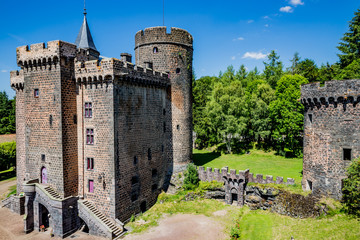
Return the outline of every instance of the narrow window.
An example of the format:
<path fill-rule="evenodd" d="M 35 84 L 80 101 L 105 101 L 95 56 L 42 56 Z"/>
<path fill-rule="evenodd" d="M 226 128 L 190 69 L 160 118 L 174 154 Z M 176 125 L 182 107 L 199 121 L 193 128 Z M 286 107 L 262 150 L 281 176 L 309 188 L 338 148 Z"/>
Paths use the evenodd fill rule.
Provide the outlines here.
<path fill-rule="evenodd" d="M 135 193 L 131 195 L 131 201 L 133 202 L 137 200 L 138 199 L 138 195 Z"/>
<path fill-rule="evenodd" d="M 166 115 L 166 111 L 167 110 L 163 109 L 163 115 Z"/>
<path fill-rule="evenodd" d="M 177 130 L 180 130 L 180 125 L 178 125 L 176 126 Z"/>
<path fill-rule="evenodd" d="M 87 166 L 87 170 L 93 170 L 94 168 L 94 158 L 86 158 Z"/>
<path fill-rule="evenodd" d="M 138 183 L 139 183 L 139 178 L 137 176 L 133 176 L 135 177 L 132 177 L 131 182 L 132 185 L 134 185 Z"/>
<path fill-rule="evenodd" d="M 309 120 L 311 124 L 313 120 L 312 116 L 313 118 L 312 114 L 308 114 Z"/>
<path fill-rule="evenodd" d="M 149 147 L 148 152 L 148 160 L 150 161 L 152 158 L 151 150 Z"/>
<path fill-rule="evenodd" d="M 180 74 L 180 68 L 177 68 L 176 70 L 176 74 Z"/>
<path fill-rule="evenodd" d="M 39 97 L 39 89 L 34 89 L 34 97 L 37 98 Z"/>
<path fill-rule="evenodd" d="M 92 118 L 92 103 L 90 102 L 86 102 L 85 105 L 85 118 Z"/>
<path fill-rule="evenodd" d="M 161 146 L 161 151 L 164 152 L 164 145 Z"/>
<path fill-rule="evenodd" d="M 157 169 L 152 169 L 152 177 L 156 177 L 157 175 Z"/>
<path fill-rule="evenodd" d="M 136 165 L 138 163 L 138 159 L 137 156 L 134 156 L 133 164 Z"/>
<path fill-rule="evenodd" d="M 75 113 L 73 116 L 73 120 L 74 124 L 77 124 L 77 115 Z"/>
<path fill-rule="evenodd" d="M 153 53 L 158 53 L 158 48 L 156 47 L 153 48 Z"/>
<path fill-rule="evenodd" d="M 93 193 L 94 191 L 94 181 L 93 180 L 89 180 L 88 185 L 89 190 L 88 188 L 89 193 Z"/>
<path fill-rule="evenodd" d="M 351 160 L 351 149 L 348 149 L 344 148 L 343 151 L 343 160 Z"/>
<path fill-rule="evenodd" d="M 165 134 L 166 130 L 166 124 L 167 123 L 163 122 L 163 131 Z"/>
<path fill-rule="evenodd" d="M 53 122 L 53 116 L 51 115 L 49 116 L 49 120 L 50 128 L 52 126 Z"/>
<path fill-rule="evenodd" d="M 94 130 L 92 129 L 86 129 L 86 144 L 91 145 L 95 144 L 94 143 Z"/>
<path fill-rule="evenodd" d="M 307 179 L 308 189 L 312 191 L 312 181 L 308 180 Z"/>
<path fill-rule="evenodd" d="M 44 163 L 45 159 L 45 154 L 41 154 L 41 159 Z"/>

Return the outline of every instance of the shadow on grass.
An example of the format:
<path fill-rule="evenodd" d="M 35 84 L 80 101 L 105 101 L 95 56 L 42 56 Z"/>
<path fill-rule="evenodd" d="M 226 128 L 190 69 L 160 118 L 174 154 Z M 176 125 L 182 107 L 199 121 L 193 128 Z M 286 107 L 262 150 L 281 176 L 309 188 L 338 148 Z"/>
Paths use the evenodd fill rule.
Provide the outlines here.
<path fill-rule="evenodd" d="M 10 171 L 6 172 L 0 173 L 0 181 L 3 181 L 11 178 L 16 177 L 16 171 Z"/>
<path fill-rule="evenodd" d="M 197 166 L 201 166 L 207 163 L 212 161 L 217 158 L 221 156 L 221 154 L 220 153 L 212 152 L 210 153 L 194 153 L 193 156 L 193 160 L 195 165 Z"/>

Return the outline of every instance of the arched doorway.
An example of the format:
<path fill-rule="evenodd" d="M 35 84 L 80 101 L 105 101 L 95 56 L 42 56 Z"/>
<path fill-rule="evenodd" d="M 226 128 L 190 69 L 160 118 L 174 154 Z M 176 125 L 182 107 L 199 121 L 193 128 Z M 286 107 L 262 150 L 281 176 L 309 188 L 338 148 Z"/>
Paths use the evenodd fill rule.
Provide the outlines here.
<path fill-rule="evenodd" d="M 50 217 L 49 212 L 45 206 L 39 203 L 39 223 L 40 231 L 43 227 L 45 229 L 49 228 L 50 225 L 49 218 Z"/>
<path fill-rule="evenodd" d="M 46 184 L 47 184 L 47 169 L 44 167 L 42 167 L 41 172 L 41 183 Z"/>
<path fill-rule="evenodd" d="M 80 226 L 79 230 L 83 231 L 81 232 L 89 233 L 89 229 L 87 224 L 86 223 L 83 219 L 79 217 L 80 221 Z"/>
<path fill-rule="evenodd" d="M 230 204 L 238 204 L 238 193 L 237 189 L 233 188 L 231 191 L 232 203 Z"/>

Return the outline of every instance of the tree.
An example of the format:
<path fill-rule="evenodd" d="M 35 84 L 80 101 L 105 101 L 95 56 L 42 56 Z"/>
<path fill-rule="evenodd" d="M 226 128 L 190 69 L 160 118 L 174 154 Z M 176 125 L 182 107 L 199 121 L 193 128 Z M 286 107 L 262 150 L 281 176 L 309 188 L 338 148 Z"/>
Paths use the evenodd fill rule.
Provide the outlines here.
<path fill-rule="evenodd" d="M 349 28 L 348 30 L 341 39 L 341 43 L 340 41 L 338 48 L 341 52 L 339 55 L 341 68 L 344 68 L 349 65 L 355 60 L 360 58 L 360 9 L 359 9 L 353 14 L 355 15 L 352 19 L 349 24 Z"/>
<path fill-rule="evenodd" d="M 16 128 L 15 127 L 15 100 L 9 100 L 7 95 L 5 91 L 1 92 L 0 93 L 0 134 L 4 134 L 15 133 Z"/>
<path fill-rule="evenodd" d="M 276 100 L 271 102 L 269 108 L 270 117 L 272 121 L 273 128 L 272 135 L 277 144 L 276 148 L 279 153 L 283 152 L 287 152 L 291 155 L 295 155 L 300 156 L 302 152 L 302 144 L 301 142 L 302 138 L 301 134 L 303 130 L 303 105 L 298 100 L 301 94 L 300 89 L 300 85 L 308 83 L 307 79 L 299 75 L 284 75 L 278 82 L 275 94 L 276 96 Z"/>
<path fill-rule="evenodd" d="M 270 54 L 268 56 L 268 62 L 264 62 L 265 67 L 264 74 L 266 80 L 270 85 L 273 89 L 275 89 L 277 82 L 281 77 L 283 73 L 283 66 L 282 62 L 278 59 L 280 58 L 273 49 Z"/>
<path fill-rule="evenodd" d="M 192 190 L 198 187 L 200 179 L 199 180 L 198 172 L 195 165 L 191 163 L 187 165 L 187 169 L 184 175 L 184 177 L 185 175 L 184 182 L 183 186 L 185 190 Z"/>
<path fill-rule="evenodd" d="M 347 170 L 347 176 L 348 177 L 343 180 L 343 190 L 342 188 L 343 196 L 344 208 L 347 213 L 350 214 L 360 217 L 360 159 L 354 159 L 350 165 Z"/>
<path fill-rule="evenodd" d="M 317 81 L 319 71 L 314 61 L 310 59 L 307 58 L 302 61 L 299 62 L 297 66 L 297 70 L 298 74 L 306 78 L 309 82 L 313 82 Z"/>
<path fill-rule="evenodd" d="M 290 61 L 292 64 L 290 68 L 288 70 L 290 73 L 294 75 L 295 74 L 299 74 L 298 67 L 298 65 L 300 61 L 301 57 L 300 57 L 298 52 L 295 52 L 294 56 Z"/>
<path fill-rule="evenodd" d="M 228 85 L 224 84 L 223 81 L 215 84 L 210 100 L 206 106 L 206 110 L 208 114 L 212 133 L 217 137 L 217 142 L 223 142 L 226 144 L 227 152 L 231 154 L 233 145 L 235 139 L 239 140 L 246 130 L 248 121 L 248 108 L 246 100 L 245 92 L 239 80 L 234 80 Z"/>
<path fill-rule="evenodd" d="M 356 79 L 360 78 L 360 59 L 356 59 L 350 64 L 344 68 L 340 70 L 337 76 L 335 77 L 338 79 Z"/>

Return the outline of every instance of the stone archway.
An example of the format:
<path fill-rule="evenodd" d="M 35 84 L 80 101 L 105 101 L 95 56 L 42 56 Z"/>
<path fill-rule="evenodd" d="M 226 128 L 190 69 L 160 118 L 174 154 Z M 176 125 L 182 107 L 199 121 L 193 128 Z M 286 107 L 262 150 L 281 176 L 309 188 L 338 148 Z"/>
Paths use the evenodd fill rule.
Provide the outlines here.
<path fill-rule="evenodd" d="M 238 194 L 238 190 L 236 188 L 232 188 L 230 193 L 231 195 L 231 204 L 235 204 L 234 203 L 237 205 L 238 205 L 238 201 L 239 197 Z"/>
<path fill-rule="evenodd" d="M 50 215 L 48 210 L 43 204 L 39 203 L 39 209 L 38 207 L 39 213 L 39 230 L 41 230 L 42 226 L 46 229 L 50 227 Z"/>

